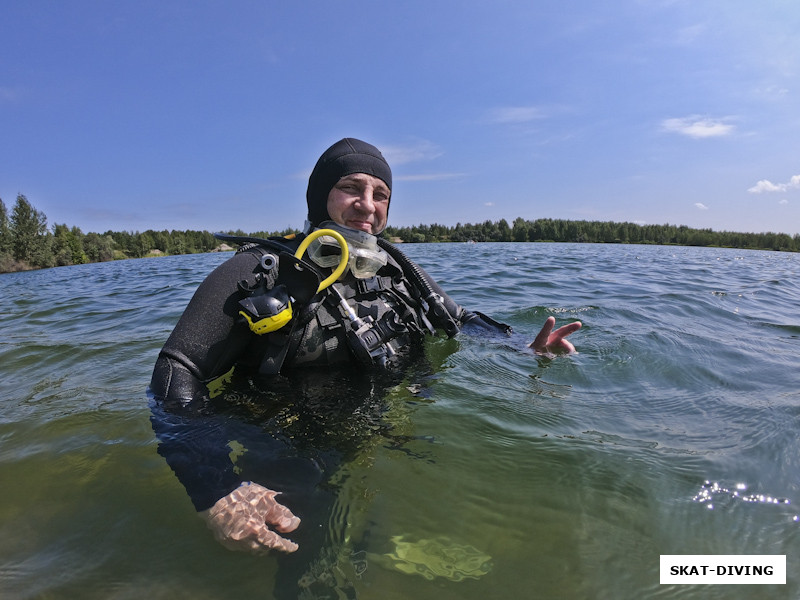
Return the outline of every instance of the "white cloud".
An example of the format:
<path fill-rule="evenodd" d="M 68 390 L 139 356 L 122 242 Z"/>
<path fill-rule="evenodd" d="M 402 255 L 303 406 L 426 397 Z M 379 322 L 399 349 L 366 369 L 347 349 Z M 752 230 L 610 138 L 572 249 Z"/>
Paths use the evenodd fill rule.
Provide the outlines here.
<path fill-rule="evenodd" d="M 706 118 L 696 115 L 686 117 L 666 119 L 661 123 L 662 129 L 668 132 L 681 134 L 696 139 L 725 136 L 733 133 L 735 126 L 727 122 L 731 118 L 719 119 L 714 119 Z"/>
<path fill-rule="evenodd" d="M 790 202 L 786 199 L 781 199 L 779 202 L 779 204 L 784 205 L 786 205 Z"/>
<path fill-rule="evenodd" d="M 785 97 L 789 94 L 789 90 L 785 87 L 776 85 L 770 85 L 769 87 L 757 89 L 756 92 L 757 93 L 768 98 L 781 98 Z"/>
<path fill-rule="evenodd" d="M 518 106 L 514 107 L 503 107 L 497 108 L 491 111 L 489 117 L 490 122 L 494 123 L 505 124 L 524 123 L 539 119 L 546 118 L 543 112 L 539 107 L 533 106 Z"/>
<path fill-rule="evenodd" d="M 412 174 L 393 177 L 394 181 L 406 181 L 410 182 L 425 181 L 438 181 L 458 178 L 463 177 L 467 174 L 464 173 L 432 173 L 428 174 Z"/>
<path fill-rule="evenodd" d="M 486 202 L 484 205 L 488 207 L 491 207 L 495 205 L 495 203 L 493 202 Z"/>
<path fill-rule="evenodd" d="M 705 24 L 698 24 L 686 27 L 685 27 L 677 31 L 676 43 L 680 45 L 685 45 L 693 43 L 696 40 L 702 37 L 706 32 L 708 28 Z"/>
<path fill-rule="evenodd" d="M 709 210 L 709 208 L 704 204 L 699 202 L 694 204 L 695 207 L 700 210 Z"/>
<path fill-rule="evenodd" d="M 435 159 L 443 154 L 442 150 L 435 144 L 427 140 L 417 140 L 410 143 L 397 145 L 380 145 L 379 148 L 389 164 L 393 167 L 396 165 L 419 161 L 426 161 Z"/>
<path fill-rule="evenodd" d="M 768 180 L 760 180 L 752 187 L 747 190 L 751 193 L 774 192 L 785 192 L 791 189 L 795 189 L 800 188 L 800 175 L 795 175 L 790 178 L 789 182 L 776 184 Z"/>
<path fill-rule="evenodd" d="M 759 180 L 757 184 L 747 190 L 748 192 L 753 193 L 772 192 L 779 191 L 785 191 L 785 188 L 783 184 L 776 185 L 771 182 L 767 180 Z"/>

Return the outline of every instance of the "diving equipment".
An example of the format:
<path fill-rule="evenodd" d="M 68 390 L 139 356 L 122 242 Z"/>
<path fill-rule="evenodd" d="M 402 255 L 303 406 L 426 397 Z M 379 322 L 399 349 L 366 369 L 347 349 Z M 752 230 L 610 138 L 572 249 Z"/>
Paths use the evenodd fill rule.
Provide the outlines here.
<path fill-rule="evenodd" d="M 398 263 L 406 274 L 418 288 L 429 308 L 429 316 L 434 323 L 441 324 L 449 338 L 455 336 L 459 330 L 457 315 L 452 314 L 451 310 L 444 301 L 443 297 L 434 290 L 418 265 L 412 261 L 399 249 L 385 240 L 377 237 L 377 242 L 381 248 L 385 249 Z M 457 305 L 453 304 L 454 309 L 458 309 Z"/>
<path fill-rule="evenodd" d="M 289 261 L 293 266 L 284 266 L 277 275 L 276 284 L 270 288 L 263 284 L 267 275 L 273 270 L 278 262 L 274 255 L 268 253 L 263 255 L 260 261 L 262 271 L 257 274 L 255 284 L 250 284 L 246 281 L 239 282 L 240 289 L 249 294 L 239 302 L 242 309 L 238 312 L 245 320 L 252 331 L 258 335 L 263 335 L 281 329 L 293 319 L 292 301 L 299 299 L 305 303 L 315 294 L 327 288 L 343 274 L 346 268 L 349 255 L 346 241 L 338 232 L 327 229 L 321 229 L 312 233 L 302 241 L 293 256 L 284 251 L 280 255 L 280 262 Z M 316 270 L 310 267 L 302 260 L 302 256 L 313 241 L 322 236 L 331 237 L 340 246 L 339 265 L 323 282 Z"/>
<path fill-rule="evenodd" d="M 264 293 L 251 295 L 244 298 L 239 303 L 242 308 L 239 313 L 246 321 L 249 327 L 254 333 L 261 335 L 277 330 L 285 326 L 293 317 L 291 301 L 286 285 L 281 284 Z M 241 281 L 239 287 L 245 291 L 253 291 L 244 288 Z"/>
<path fill-rule="evenodd" d="M 358 278 L 359 285 L 345 288 L 375 293 L 395 285 L 392 276 L 376 277 L 377 271 L 389 263 L 389 255 L 378 246 L 376 237 L 368 233 L 347 228 L 332 222 L 325 222 L 326 228 L 316 230 L 304 237 L 293 254 L 289 254 L 290 248 L 277 240 L 259 240 L 255 238 L 227 238 L 233 241 L 247 241 L 250 247 L 260 247 L 262 253 L 255 279 L 239 281 L 239 289 L 247 295 L 239 301 L 239 314 L 259 337 L 280 330 L 295 319 L 295 305 L 302 307 L 304 315 L 299 326 L 286 328 L 289 337 L 278 359 L 262 361 L 269 366 L 259 370 L 265 374 L 277 372 L 290 347 L 297 347 L 298 337 L 306 328 L 310 316 L 318 313 L 324 300 L 314 297 L 326 289 L 333 305 L 339 305 L 340 316 L 347 324 L 343 330 L 344 341 L 358 361 L 365 366 L 385 367 L 403 343 L 398 343 L 398 338 L 408 333 L 408 327 L 394 310 L 358 316 L 341 291 L 332 285 L 350 268 Z M 317 267 L 331 268 L 335 265 L 335 269 L 321 282 L 323 275 Z M 327 318 L 324 323 L 332 326 L 337 322 Z M 279 259 L 272 253 L 274 249 L 279 251 Z"/>
<path fill-rule="evenodd" d="M 347 333 L 347 340 L 351 349 L 361 363 L 367 365 L 376 364 L 384 369 L 387 365 L 387 360 L 396 354 L 395 349 L 389 342 L 405 331 L 405 327 L 394 311 L 386 312 L 377 322 L 371 315 L 360 319 L 337 288 L 331 288 L 338 297 L 340 305 L 350 320 L 352 327 Z"/>
<path fill-rule="evenodd" d="M 387 263 L 388 255 L 378 244 L 376 236 L 366 232 L 348 228 L 331 221 L 326 221 L 320 224 L 321 228 L 336 231 L 346 240 L 349 252 L 349 257 L 347 264 L 350 272 L 358 279 L 367 279 L 373 277 Z M 341 253 L 339 241 L 327 234 L 316 237 L 309 245 L 308 255 L 310 260 L 321 267 L 331 267 L 339 263 L 341 259 Z"/>
<path fill-rule="evenodd" d="M 239 251 L 258 252 L 258 267 L 238 286 L 245 295 L 239 298 L 238 312 L 251 330 L 266 339 L 258 347 L 263 354 L 257 372 L 266 376 L 278 374 L 285 363 L 294 367 L 311 363 L 331 365 L 354 359 L 365 367 L 389 367 L 397 355 L 412 342 L 440 327 L 451 337 L 458 332 L 462 323 L 478 319 L 475 314 L 467 313 L 447 296 L 425 272 L 393 245 L 367 232 L 351 229 L 332 222 L 324 222 L 325 229 L 309 231 L 298 239 L 279 238 L 261 239 L 217 235 L 245 245 Z M 355 275 L 368 277 L 342 277 L 355 266 Z M 487 324 L 509 331 L 509 327 L 484 320 Z M 353 256 L 365 259 L 359 264 L 353 260 Z M 341 351 L 347 349 L 348 358 Z"/>

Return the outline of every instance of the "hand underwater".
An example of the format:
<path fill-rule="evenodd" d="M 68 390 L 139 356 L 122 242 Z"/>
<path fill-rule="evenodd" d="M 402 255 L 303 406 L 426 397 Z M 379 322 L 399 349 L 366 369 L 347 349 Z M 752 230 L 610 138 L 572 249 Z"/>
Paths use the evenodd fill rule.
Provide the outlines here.
<path fill-rule="evenodd" d="M 277 502 L 274 498 L 279 493 L 252 482 L 246 482 L 229 494 L 217 501 L 213 507 L 200 513 L 206 520 L 216 539 L 228 549 L 246 551 L 257 553 L 273 549 L 291 553 L 299 549 L 297 544 L 276 534 L 294 531 L 301 521 L 286 507 Z"/>
<path fill-rule="evenodd" d="M 555 323 L 555 318 L 551 316 L 546 321 L 541 330 L 529 347 L 539 354 L 552 353 L 575 353 L 575 347 L 565 338 L 581 328 L 581 323 L 577 321 L 563 326 L 553 331 Z"/>

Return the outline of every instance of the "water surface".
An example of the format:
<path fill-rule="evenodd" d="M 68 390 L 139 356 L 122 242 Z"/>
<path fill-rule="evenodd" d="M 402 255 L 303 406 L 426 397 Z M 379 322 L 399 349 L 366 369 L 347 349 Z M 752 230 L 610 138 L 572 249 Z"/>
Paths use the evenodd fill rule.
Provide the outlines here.
<path fill-rule="evenodd" d="M 513 338 L 457 336 L 428 342 L 424 363 L 381 391 L 380 423 L 338 459 L 321 484 L 329 498 L 319 548 L 310 549 L 302 586 L 286 559 L 229 552 L 217 544 L 195 513 L 183 488 L 158 453 L 145 390 L 156 355 L 201 279 L 231 254 L 212 254 L 123 261 L 1 275 L 0 352 L 0 481 L 0 597 L 16 599 L 357 597 L 434 599 L 535 598 L 790 598 L 800 595 L 800 514 L 798 418 L 800 411 L 800 256 L 773 252 L 677 247 L 516 243 L 403 245 L 403 249 L 426 268 L 458 302 L 514 326 Z M 660 586 L 658 568 L 661 554 L 787 554 L 786 586 Z M 585 327 L 572 337 L 580 353 L 553 358 L 536 356 L 524 348 L 549 314 L 562 323 L 579 318 Z M 284 421 L 273 419 L 265 433 L 304 441 Z"/>

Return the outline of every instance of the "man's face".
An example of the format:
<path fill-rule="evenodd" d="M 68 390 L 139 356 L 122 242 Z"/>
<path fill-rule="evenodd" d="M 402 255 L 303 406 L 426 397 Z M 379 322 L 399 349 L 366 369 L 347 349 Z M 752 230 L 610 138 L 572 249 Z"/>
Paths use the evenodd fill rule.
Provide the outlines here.
<path fill-rule="evenodd" d="M 342 177 L 334 186 L 329 193 L 327 203 L 327 211 L 332 220 L 340 225 L 374 234 L 380 233 L 386 227 L 390 195 L 390 191 L 387 185 L 380 179 L 364 173 L 358 173 Z"/>

